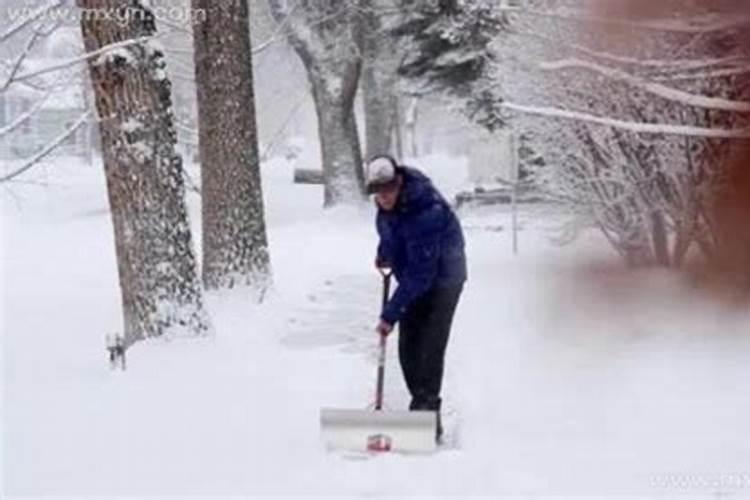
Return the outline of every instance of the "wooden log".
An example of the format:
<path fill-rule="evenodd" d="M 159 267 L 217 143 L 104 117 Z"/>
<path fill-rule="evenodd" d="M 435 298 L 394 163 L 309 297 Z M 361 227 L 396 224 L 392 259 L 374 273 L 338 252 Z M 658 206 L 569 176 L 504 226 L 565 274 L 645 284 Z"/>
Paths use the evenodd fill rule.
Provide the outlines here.
<path fill-rule="evenodd" d="M 311 169 L 296 168 L 294 171 L 294 175 L 293 182 L 300 184 L 312 184 L 323 185 L 324 181 L 323 170 Z"/>

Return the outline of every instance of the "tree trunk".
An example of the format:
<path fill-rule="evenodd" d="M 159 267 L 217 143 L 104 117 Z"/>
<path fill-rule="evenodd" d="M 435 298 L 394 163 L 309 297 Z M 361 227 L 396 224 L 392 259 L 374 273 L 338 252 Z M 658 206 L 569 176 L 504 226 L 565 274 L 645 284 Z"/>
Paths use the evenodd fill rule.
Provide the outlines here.
<path fill-rule="evenodd" d="M 394 100 L 393 113 L 393 136 L 395 144 L 395 152 L 398 159 L 404 159 L 404 150 L 403 145 L 404 135 L 402 125 L 402 115 L 400 101 L 398 97 Z"/>
<path fill-rule="evenodd" d="M 360 71 L 359 61 L 349 61 L 341 75 L 333 74 L 334 68 L 322 71 L 308 68 L 308 76 L 311 82 L 318 121 L 318 129 L 321 146 L 322 166 L 325 181 L 324 206 L 329 207 L 339 203 L 361 201 L 364 197 L 364 178 L 362 168 L 362 157 L 353 105 Z"/>
<path fill-rule="evenodd" d="M 379 154 L 387 154 L 391 152 L 391 140 L 394 123 L 393 111 L 395 96 L 392 92 L 392 87 L 378 74 L 378 69 L 372 64 L 367 64 L 363 70 L 363 91 L 365 118 L 366 157 L 370 158 Z"/>
<path fill-rule="evenodd" d="M 678 269 L 682 267 L 685 261 L 692 239 L 688 232 L 683 226 L 678 224 L 677 229 L 676 227 L 674 242 L 672 248 L 672 256 L 673 267 Z"/>
<path fill-rule="evenodd" d="M 695 208 L 694 203 L 689 203 L 684 210 L 686 212 L 682 221 L 678 223 L 675 231 L 675 235 L 672 253 L 672 266 L 679 269 L 684 265 L 688 252 L 691 246 L 695 241 L 697 232 L 700 231 L 697 209 Z"/>
<path fill-rule="evenodd" d="M 654 256 L 657 264 L 664 267 L 670 267 L 671 263 L 669 250 L 667 230 L 663 214 L 655 211 L 651 215 L 651 233 Z"/>
<path fill-rule="evenodd" d="M 270 282 L 270 263 L 265 224 L 257 138 L 248 5 L 246 0 L 235 0 L 231 2 L 217 2 L 206 0 L 192 0 L 192 9 L 207 12 L 203 21 L 193 26 L 195 50 L 194 54 L 197 92 L 202 189 L 203 277 L 206 288 L 230 288 L 236 285 L 249 285 L 257 288 L 261 297 Z"/>
<path fill-rule="evenodd" d="M 185 202 L 182 160 L 175 150 L 176 136 L 171 109 L 170 83 L 165 74 L 165 62 L 162 52 L 154 48 L 148 41 L 109 51 L 88 61 L 98 111 L 104 164 L 113 224 L 122 298 L 126 344 L 148 337 L 179 333 L 200 334 L 209 331 L 209 323 L 203 305 Z M 154 16 L 137 0 L 78 0 L 78 7 L 112 12 L 128 10 L 128 23 L 118 22 L 119 17 L 82 16 L 81 25 L 86 51 L 91 52 L 111 44 L 155 34 Z"/>
<path fill-rule="evenodd" d="M 361 22 L 359 2 L 339 0 L 327 0 L 323 2 L 304 2 L 293 4 L 280 0 L 270 0 L 271 12 L 278 23 L 284 26 L 288 40 L 303 62 L 311 86 L 317 114 L 322 166 L 325 180 L 324 205 L 328 207 L 343 202 L 359 202 L 365 199 L 361 152 L 354 111 L 354 102 L 361 71 Z"/>
<path fill-rule="evenodd" d="M 419 97 L 414 97 L 410 99 L 405 115 L 405 123 L 406 135 L 409 146 L 409 155 L 415 158 L 419 154 L 417 142 L 417 135 L 416 131 L 418 115 L 418 111 Z"/>

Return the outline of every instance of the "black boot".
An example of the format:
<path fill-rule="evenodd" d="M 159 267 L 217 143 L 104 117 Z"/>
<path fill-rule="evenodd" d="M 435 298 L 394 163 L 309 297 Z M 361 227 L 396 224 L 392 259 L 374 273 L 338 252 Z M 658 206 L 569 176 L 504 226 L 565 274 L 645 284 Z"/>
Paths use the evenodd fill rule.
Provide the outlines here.
<path fill-rule="evenodd" d="M 436 443 L 438 444 L 442 444 L 443 430 L 442 424 L 441 421 L 441 414 L 439 410 L 437 410 L 436 413 Z"/>
<path fill-rule="evenodd" d="M 434 411 L 436 414 L 436 441 L 439 445 L 442 442 L 443 430 L 441 418 L 441 399 L 438 397 L 429 397 L 425 398 L 413 398 L 410 405 L 410 410 Z"/>

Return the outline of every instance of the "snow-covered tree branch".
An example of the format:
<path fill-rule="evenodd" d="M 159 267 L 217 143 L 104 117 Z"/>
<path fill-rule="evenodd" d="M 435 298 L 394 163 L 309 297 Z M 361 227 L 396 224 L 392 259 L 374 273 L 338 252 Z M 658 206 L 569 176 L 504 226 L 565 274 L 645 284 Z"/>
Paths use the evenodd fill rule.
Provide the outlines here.
<path fill-rule="evenodd" d="M 663 265 L 679 265 L 691 245 L 710 255 L 712 224 L 705 208 L 725 180 L 725 174 L 715 167 L 728 152 L 731 141 L 750 138 L 750 97 L 737 82 L 745 76 L 750 60 L 737 37 L 750 22 L 746 17 L 719 10 L 698 15 L 676 10 L 672 18 L 635 20 L 585 11 L 577 0 L 531 0 L 520 7 L 504 1 L 499 9 L 491 2 L 472 0 L 462 3 L 458 11 L 426 4 L 414 39 L 422 43 L 421 66 L 414 74 L 426 83 L 464 99 L 468 116 L 491 130 L 507 126 L 526 138 L 546 161 L 533 172 L 541 190 L 566 204 L 579 218 L 595 225 L 630 263 L 658 262 Z M 616 33 L 641 33 L 638 43 L 622 43 Z"/>
<path fill-rule="evenodd" d="M 599 64 L 578 59 L 571 58 L 550 62 L 543 62 L 538 65 L 542 70 L 551 71 L 569 69 L 577 70 L 581 69 L 591 71 L 610 79 L 619 80 L 663 98 L 681 103 L 686 105 L 718 110 L 746 113 L 750 111 L 750 102 L 736 101 L 694 94 L 660 84 L 648 81 L 644 78 L 629 74 L 624 71 Z"/>
<path fill-rule="evenodd" d="M 511 102 L 500 102 L 499 107 L 513 111 L 552 118 L 561 118 L 567 120 L 580 121 L 625 130 L 636 133 L 685 136 L 700 138 L 729 139 L 741 139 L 750 138 L 750 126 L 741 128 L 731 129 L 660 123 L 655 124 L 624 120 L 608 117 L 603 117 L 581 112 L 552 107 L 533 106 L 518 104 Z"/>

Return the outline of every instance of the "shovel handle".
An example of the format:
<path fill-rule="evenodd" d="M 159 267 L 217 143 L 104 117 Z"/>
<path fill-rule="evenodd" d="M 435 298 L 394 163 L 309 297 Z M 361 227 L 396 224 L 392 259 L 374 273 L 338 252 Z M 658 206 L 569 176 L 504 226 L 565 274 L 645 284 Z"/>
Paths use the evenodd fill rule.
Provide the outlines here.
<path fill-rule="evenodd" d="M 387 303 L 390 295 L 390 287 L 392 274 L 392 270 L 388 268 L 379 268 L 379 271 L 383 279 L 383 291 L 381 311 L 385 309 Z"/>
<path fill-rule="evenodd" d="M 375 404 L 375 410 L 382 410 L 383 404 L 384 381 L 385 371 L 386 345 L 387 335 L 379 335 L 379 346 L 378 361 Z M 383 288 L 382 309 L 384 310 L 389 298 L 390 292 L 390 286 L 392 271 L 381 268 L 379 270 L 383 278 Z"/>
<path fill-rule="evenodd" d="M 384 381 L 385 369 L 386 338 L 385 335 L 380 335 L 379 346 L 377 377 L 376 389 L 375 410 L 382 410 L 383 404 Z"/>

